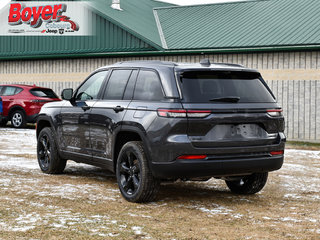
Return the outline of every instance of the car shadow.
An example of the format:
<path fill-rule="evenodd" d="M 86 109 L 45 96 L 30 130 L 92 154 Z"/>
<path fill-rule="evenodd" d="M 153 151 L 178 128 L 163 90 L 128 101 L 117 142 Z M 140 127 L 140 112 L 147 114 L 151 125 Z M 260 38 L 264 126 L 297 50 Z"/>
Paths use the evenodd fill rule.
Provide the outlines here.
<path fill-rule="evenodd" d="M 0 129 L 6 129 L 4 128 L 15 129 L 29 129 L 34 130 L 36 129 L 36 125 L 34 124 L 28 124 L 23 128 L 15 128 L 9 123 L 5 126 L 0 127 Z"/>
<path fill-rule="evenodd" d="M 204 200 L 208 201 L 209 200 L 215 200 L 223 198 L 229 198 L 234 195 L 226 188 L 228 187 L 223 188 L 220 186 L 211 185 L 213 184 L 206 182 L 178 182 L 180 181 L 168 184 L 162 184 L 160 190 L 159 194 L 158 199 L 165 199 L 171 201 L 185 201 L 186 199 L 199 201 Z"/>
<path fill-rule="evenodd" d="M 105 169 L 89 165 L 83 164 L 77 164 L 77 165 L 73 163 L 74 164 L 68 164 L 65 170 L 64 169 L 64 174 L 77 177 L 87 177 L 97 179 L 98 181 L 105 180 L 116 181 L 116 178 L 114 173 Z"/>
<path fill-rule="evenodd" d="M 231 201 L 240 206 L 242 203 L 251 202 L 259 203 L 261 201 L 263 201 L 259 195 L 238 195 L 231 192 L 227 187 L 219 183 L 220 180 L 210 180 L 207 182 L 192 182 L 190 181 L 162 182 L 158 195 L 155 201 L 159 203 L 168 202 L 179 204 L 187 202 L 192 203 L 193 201 L 200 202 L 220 202 Z M 69 176 L 89 178 L 97 183 L 102 184 L 105 182 L 112 185 L 117 184 L 117 182 L 115 174 L 107 170 L 101 168 L 83 164 L 76 165 L 72 164 L 73 165 L 68 165 L 64 172 L 64 174 Z"/>

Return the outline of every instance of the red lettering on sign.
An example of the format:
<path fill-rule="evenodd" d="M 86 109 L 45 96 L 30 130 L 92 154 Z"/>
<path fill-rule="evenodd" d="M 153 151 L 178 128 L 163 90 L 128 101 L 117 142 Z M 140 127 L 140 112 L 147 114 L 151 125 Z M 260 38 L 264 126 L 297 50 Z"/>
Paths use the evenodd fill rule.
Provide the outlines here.
<path fill-rule="evenodd" d="M 21 24 L 20 17 L 21 19 L 21 16 L 20 11 L 22 7 L 21 4 L 17 3 L 10 5 L 9 16 L 8 20 L 9 24 L 14 25 L 19 24 L 19 20 Z"/>
<path fill-rule="evenodd" d="M 53 11 L 51 6 L 49 4 L 47 7 L 46 5 L 43 9 L 41 16 L 44 21 L 47 21 L 51 19 L 52 17 Z"/>
<path fill-rule="evenodd" d="M 64 4 L 58 4 L 51 6 L 51 5 L 32 7 L 24 7 L 24 5 L 19 3 L 12 3 L 10 6 L 9 12 L 8 23 L 11 25 L 18 25 L 22 23 L 22 21 L 31 25 L 31 27 L 35 27 L 36 28 L 41 26 L 42 20 L 45 21 L 50 22 L 51 20 L 56 21 L 60 21 L 58 20 L 62 17 L 62 13 L 66 11 L 66 5 Z"/>
<path fill-rule="evenodd" d="M 37 25 L 37 23 L 38 23 L 40 19 L 39 19 L 43 8 L 41 5 L 39 8 L 38 6 L 38 10 L 37 12 L 37 7 L 32 7 L 33 15 L 33 21 L 31 21 L 31 26 Z"/>
<path fill-rule="evenodd" d="M 57 16 L 60 11 L 60 15 L 61 14 L 63 10 L 64 12 L 63 8 L 63 5 L 61 4 L 57 5 L 54 5 L 53 16 L 52 18 L 55 19 L 57 19 Z"/>
<path fill-rule="evenodd" d="M 21 18 L 23 22 L 29 22 L 31 18 L 32 14 L 32 12 L 31 8 L 27 7 L 28 8 L 24 8 L 21 14 Z"/>

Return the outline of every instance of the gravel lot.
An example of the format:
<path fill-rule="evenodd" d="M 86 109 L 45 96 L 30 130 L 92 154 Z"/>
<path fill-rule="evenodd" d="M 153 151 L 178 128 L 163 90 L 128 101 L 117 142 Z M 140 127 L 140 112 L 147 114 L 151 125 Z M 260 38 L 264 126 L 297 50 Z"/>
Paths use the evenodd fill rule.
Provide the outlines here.
<path fill-rule="evenodd" d="M 31 129 L 17 130 L 9 128 L 0 128 L 0 239 L 320 239 L 320 151 L 311 151 L 290 149 L 285 152 L 285 164 L 281 170 L 271 173 L 266 188 L 255 196 L 244 196 L 234 195 L 229 192 L 223 181 L 213 179 L 206 182 L 180 182 L 163 184 L 157 201 L 147 204 L 135 204 L 126 202 L 120 195 L 114 176 L 98 168 L 69 161 L 65 173 L 61 175 L 46 175 L 41 172 L 37 164 L 35 130 Z"/>

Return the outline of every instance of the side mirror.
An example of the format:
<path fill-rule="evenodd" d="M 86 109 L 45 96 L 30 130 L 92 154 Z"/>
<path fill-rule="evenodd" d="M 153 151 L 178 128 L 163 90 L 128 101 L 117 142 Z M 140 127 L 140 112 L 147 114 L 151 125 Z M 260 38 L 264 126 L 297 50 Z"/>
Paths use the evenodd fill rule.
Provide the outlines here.
<path fill-rule="evenodd" d="M 73 89 L 69 88 L 68 89 L 64 89 L 61 94 L 62 99 L 64 100 L 68 100 L 68 101 L 72 99 L 73 93 Z"/>

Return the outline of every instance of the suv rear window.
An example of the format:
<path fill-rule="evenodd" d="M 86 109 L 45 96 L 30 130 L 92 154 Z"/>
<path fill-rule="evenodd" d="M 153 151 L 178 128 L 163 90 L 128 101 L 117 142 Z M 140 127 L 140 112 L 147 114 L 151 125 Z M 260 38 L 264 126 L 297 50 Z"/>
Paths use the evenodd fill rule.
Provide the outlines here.
<path fill-rule="evenodd" d="M 196 102 L 200 103 L 211 102 L 219 103 L 221 98 L 221 102 L 225 102 L 229 100 L 237 99 L 236 102 L 243 103 L 250 103 L 275 102 L 275 99 L 260 79 L 260 74 L 256 73 L 246 72 L 215 71 L 214 71 L 192 71 L 188 72 L 185 72 L 180 75 L 184 102 Z"/>
<path fill-rule="evenodd" d="M 39 97 L 50 98 L 58 98 L 58 96 L 52 91 L 54 90 L 48 89 L 43 89 L 33 88 L 35 89 L 31 89 L 30 92 L 33 96 Z"/>

